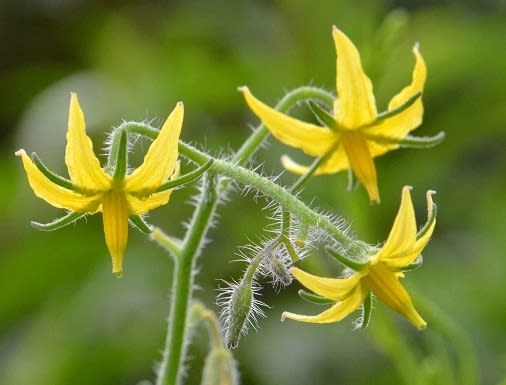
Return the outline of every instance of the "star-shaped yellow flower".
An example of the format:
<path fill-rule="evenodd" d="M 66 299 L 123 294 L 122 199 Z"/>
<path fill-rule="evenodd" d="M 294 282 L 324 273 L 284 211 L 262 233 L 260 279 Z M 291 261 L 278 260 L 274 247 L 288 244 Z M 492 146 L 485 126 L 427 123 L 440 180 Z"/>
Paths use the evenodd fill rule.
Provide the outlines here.
<path fill-rule="evenodd" d="M 274 110 L 254 97 L 246 86 L 241 88 L 248 105 L 276 138 L 287 145 L 301 149 L 309 155 L 318 157 L 325 156 L 325 160 L 317 170 L 315 174 L 329 174 L 351 168 L 357 178 L 366 188 L 371 201 L 376 202 L 380 200 L 377 184 L 377 176 L 373 158 L 399 147 L 403 139 L 422 122 L 423 108 L 421 96 L 426 78 L 426 66 L 416 44 L 413 49 L 416 61 L 412 76 L 412 82 L 391 99 L 386 112 L 378 114 L 373 93 L 373 88 L 370 80 L 363 71 L 359 53 L 356 48 L 343 32 L 334 27 L 333 36 L 337 53 L 337 74 L 336 83 L 338 98 L 334 101 L 333 114 L 329 114 L 327 122 L 321 122 L 328 127 L 323 127 L 298 120 Z M 302 174 L 309 168 L 299 165 L 287 156 L 282 156 L 283 167 L 295 173 Z"/>
<path fill-rule="evenodd" d="M 365 264 L 361 270 L 345 278 L 327 278 L 315 276 L 296 268 L 291 269 L 292 274 L 299 282 L 319 296 L 336 302 L 330 308 L 315 316 L 301 315 L 288 312 L 283 312 L 282 319 L 288 318 L 303 322 L 318 323 L 327 323 L 340 321 L 363 304 L 365 299 L 372 293 L 388 306 L 408 319 L 419 329 L 426 328 L 426 323 L 417 312 L 408 293 L 398 280 L 403 276 L 402 271 L 408 269 L 418 257 L 428 242 L 433 232 L 435 225 L 435 206 L 432 200 L 433 191 L 427 192 L 428 221 L 422 230 L 417 234 L 415 215 L 410 194 L 410 187 L 404 187 L 400 207 L 389 236 L 382 248 Z"/>
<path fill-rule="evenodd" d="M 127 176 L 125 164 L 121 170 L 111 170 L 110 174 L 100 167 L 100 163 L 94 153 L 91 140 L 86 134 L 84 116 L 75 93 L 71 93 L 65 159 L 70 179 L 63 187 L 61 183 L 55 183 L 22 149 L 16 152 L 22 159 L 29 183 L 35 194 L 53 206 L 71 211 L 68 217 L 74 219 L 86 214 L 102 212 L 105 237 L 107 246 L 112 257 L 113 272 L 121 275 L 123 255 L 127 245 L 129 216 L 138 216 L 167 203 L 171 194 L 171 190 L 159 191 L 164 182 L 177 176 L 178 141 L 182 125 L 184 110 L 183 104 L 179 102 L 165 122 L 157 138 L 150 146 L 145 156 L 143 164 Z"/>

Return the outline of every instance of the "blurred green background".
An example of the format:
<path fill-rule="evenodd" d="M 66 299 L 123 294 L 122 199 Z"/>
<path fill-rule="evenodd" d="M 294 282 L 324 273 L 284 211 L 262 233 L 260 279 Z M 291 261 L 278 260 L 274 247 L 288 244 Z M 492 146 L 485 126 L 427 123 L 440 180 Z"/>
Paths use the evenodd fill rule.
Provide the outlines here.
<path fill-rule="evenodd" d="M 366 72 L 371 75 L 380 109 L 385 107 L 390 97 L 408 83 L 414 62 L 411 47 L 417 40 L 428 65 L 424 123 L 414 134 L 430 136 L 444 129 L 448 138 L 434 150 L 397 150 L 377 159 L 382 205 L 370 206 L 363 188 L 348 194 L 345 174 L 315 178 L 302 195 L 315 206 L 343 215 L 362 239 L 375 244 L 386 238 L 399 203 L 401 186 L 414 185 L 413 196 L 420 222 L 425 217 L 425 190 L 436 189 L 439 214 L 435 235 L 425 252 L 425 265 L 404 280 L 407 287 L 424 295 L 471 338 L 473 353 L 479 360 L 479 384 L 498 384 L 506 373 L 506 176 L 506 2 L 499 1 L 320 1 L 302 0 L 252 1 L 1 1 L 0 8 L 0 385 L 133 384 L 152 379 L 163 349 L 172 265 L 164 252 L 141 234 L 131 231 L 123 279 L 113 277 L 103 236 L 101 219 L 97 215 L 57 232 L 43 233 L 30 228 L 30 219 L 46 223 L 62 214 L 32 194 L 15 150 L 36 151 L 49 167 L 64 173 L 64 151 L 69 92 L 77 91 L 97 153 L 101 151 L 107 130 L 125 119 L 147 120 L 159 125 L 179 100 L 184 100 L 186 113 L 182 138 L 217 154 L 227 154 L 240 145 L 256 122 L 235 87 L 247 84 L 259 98 L 273 105 L 286 91 L 306 83 L 335 89 L 335 55 L 330 29 L 334 23 L 352 39 L 362 53 Z M 266 284 L 261 297 L 269 306 L 267 319 L 259 319 L 259 330 L 250 333 L 235 352 L 244 384 L 366 384 L 461 383 L 448 373 L 457 368 L 459 348 L 431 328 L 421 333 L 378 302 L 369 330 L 353 332 L 352 317 L 340 323 L 322 326 L 278 321 L 282 310 L 315 313 L 322 309 L 302 302 L 296 294 L 296 283 L 277 294 Z M 265 202 L 233 193 L 219 212 L 219 225 L 210 232 L 211 241 L 199 259 L 196 296 L 213 309 L 221 279 L 238 278 L 244 265 L 232 262 L 237 247 L 261 236 L 266 222 Z M 192 209 L 188 202 L 195 188 L 175 192 L 169 205 L 152 212 L 150 221 L 179 237 Z M 205 330 L 198 329 L 189 353 L 187 384 L 197 384 L 207 347 Z M 290 150 L 272 140 L 256 157 L 267 174 L 280 174 L 279 155 Z M 331 264 L 323 257 L 313 256 L 313 268 L 324 272 Z M 398 38 L 388 43 L 389 27 L 404 19 Z M 288 183 L 291 175 L 283 175 L 281 182 Z M 406 13 L 390 12 L 401 7 Z"/>

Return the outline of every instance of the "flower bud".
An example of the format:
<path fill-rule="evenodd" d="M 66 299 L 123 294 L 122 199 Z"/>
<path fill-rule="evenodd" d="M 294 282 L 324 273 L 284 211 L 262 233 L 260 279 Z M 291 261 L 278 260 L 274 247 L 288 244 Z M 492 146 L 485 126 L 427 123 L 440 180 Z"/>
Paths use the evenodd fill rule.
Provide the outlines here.
<path fill-rule="evenodd" d="M 243 282 L 236 287 L 231 296 L 230 299 L 228 311 L 228 317 L 226 325 L 226 346 L 230 349 L 237 347 L 239 339 L 242 333 L 245 333 L 247 329 L 247 324 L 252 310 L 254 298 L 254 293 L 251 286 Z"/>
<path fill-rule="evenodd" d="M 231 353 L 223 348 L 216 348 L 211 350 L 206 358 L 203 370 L 201 385 L 235 385 L 239 384 L 239 376 L 236 364 Z"/>
<path fill-rule="evenodd" d="M 290 285 L 292 281 L 292 277 L 288 270 L 285 262 L 280 256 L 275 253 L 270 254 L 272 255 L 268 255 L 264 262 L 263 266 L 266 272 L 272 277 L 274 287 L 278 284 L 282 286 L 286 286 Z"/>

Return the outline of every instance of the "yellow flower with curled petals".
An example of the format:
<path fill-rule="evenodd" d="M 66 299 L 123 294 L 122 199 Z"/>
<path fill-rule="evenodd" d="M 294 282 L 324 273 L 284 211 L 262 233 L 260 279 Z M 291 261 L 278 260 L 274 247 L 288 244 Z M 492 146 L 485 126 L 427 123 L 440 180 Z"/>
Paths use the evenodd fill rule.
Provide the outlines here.
<path fill-rule="evenodd" d="M 36 195 L 55 207 L 69 210 L 68 220 L 74 220 L 84 215 L 102 212 L 104 232 L 107 246 L 112 258 L 112 272 L 121 275 L 123 256 L 127 245 L 129 216 L 134 217 L 145 213 L 168 202 L 171 194 L 171 190 L 163 190 L 162 185 L 169 179 L 176 178 L 179 172 L 178 163 L 178 141 L 182 125 L 184 110 L 183 104 L 179 102 L 165 122 L 158 135 L 149 148 L 142 165 L 126 176 L 126 164 L 110 173 L 103 169 L 93 151 L 92 141 L 86 133 L 84 116 L 75 93 L 71 93 L 65 159 L 71 181 L 64 180 L 57 184 L 48 172 L 44 172 L 43 166 L 35 155 L 32 160 L 22 148 L 15 153 L 21 157 L 31 187 Z M 124 146 L 126 163 L 126 135 Z M 55 178 L 64 179 L 55 175 Z"/>
<path fill-rule="evenodd" d="M 433 232 L 435 225 L 435 205 L 432 200 L 433 191 L 427 191 L 428 219 L 426 225 L 417 233 L 415 214 L 410 194 L 410 187 L 403 187 L 401 204 L 389 236 L 382 248 L 374 254 L 360 270 L 345 278 L 328 278 L 315 276 L 296 268 L 291 269 L 292 274 L 299 282 L 317 295 L 332 301 L 334 305 L 318 315 L 311 316 L 284 312 L 281 319 L 288 318 L 303 322 L 318 323 L 327 323 L 340 321 L 362 305 L 371 292 L 389 307 L 404 316 L 419 329 L 425 329 L 426 323 L 416 310 L 407 291 L 398 280 L 404 276 L 403 271 L 411 268 L 428 242 Z"/>
<path fill-rule="evenodd" d="M 438 143 L 442 138 L 442 133 L 431 139 L 409 137 L 408 133 L 420 125 L 422 121 L 423 107 L 421 96 L 426 78 L 426 66 L 416 44 L 413 49 L 416 60 L 411 83 L 392 98 L 388 105 L 388 110 L 382 113 L 377 112 L 371 81 L 363 71 L 359 53 L 354 45 L 343 32 L 334 27 L 333 36 L 337 53 L 337 72 L 336 85 L 338 98 L 334 100 L 332 115 L 319 107 L 320 113 L 327 114 L 326 119 L 320 119 L 326 128 L 301 121 L 279 112 L 263 103 L 254 97 L 246 86 L 240 88 L 250 108 L 277 139 L 288 145 L 302 150 L 309 155 L 317 157 L 326 156 L 314 174 L 330 174 L 351 168 L 356 177 L 366 188 L 371 201 L 379 203 L 380 199 L 377 184 L 377 175 L 373 158 L 404 145 L 428 147 Z M 309 168 L 298 164 L 287 156 L 282 156 L 283 167 L 297 174 L 304 174 Z"/>

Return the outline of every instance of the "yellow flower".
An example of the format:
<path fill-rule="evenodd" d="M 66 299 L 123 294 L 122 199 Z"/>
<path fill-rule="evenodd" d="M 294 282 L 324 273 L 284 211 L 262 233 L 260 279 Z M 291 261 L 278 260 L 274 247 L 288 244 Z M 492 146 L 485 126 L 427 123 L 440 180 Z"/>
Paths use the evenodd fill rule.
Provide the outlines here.
<path fill-rule="evenodd" d="M 127 245 L 129 216 L 141 215 L 168 202 L 171 194 L 171 190 L 157 192 L 164 182 L 177 176 L 178 141 L 182 124 L 184 112 L 183 104 L 179 102 L 165 122 L 157 138 L 151 145 L 145 156 L 143 164 L 127 176 L 125 164 L 122 171 L 111 175 L 101 168 L 99 161 L 94 153 L 91 140 L 86 134 L 84 116 L 75 93 L 71 93 L 65 159 L 70 179 L 64 188 L 61 183 L 56 183 L 21 149 L 15 153 L 21 157 L 31 187 L 36 195 L 55 207 L 69 210 L 77 214 L 73 219 L 88 214 L 102 212 L 105 237 L 107 246 L 112 258 L 112 272 L 121 275 L 123 255 Z"/>
<path fill-rule="evenodd" d="M 380 200 L 377 184 L 377 177 L 373 158 L 400 147 L 401 141 L 407 137 L 408 133 L 420 125 L 422 121 L 423 107 L 421 96 L 426 78 L 426 66 L 416 44 L 413 49 L 416 60 L 411 83 L 392 98 L 388 105 L 388 111 L 378 114 L 375 103 L 371 81 L 363 71 L 359 54 L 356 48 L 343 32 L 334 27 L 333 36 L 337 53 L 337 75 L 336 84 L 338 97 L 333 104 L 333 114 L 329 115 L 324 127 L 304 122 L 283 114 L 262 103 L 252 95 L 247 87 L 241 87 L 247 103 L 252 110 L 278 140 L 288 145 L 302 150 L 309 155 L 318 157 L 322 156 L 326 157 L 321 166 L 316 170 L 316 174 L 331 174 L 342 170 L 351 168 L 359 181 L 365 186 L 371 201 L 376 202 Z M 282 156 L 283 167 L 297 174 L 304 174 L 309 167 L 299 165 L 287 156 Z"/>
<path fill-rule="evenodd" d="M 419 329 L 426 328 L 426 323 L 417 312 L 408 293 L 398 280 L 403 276 L 402 271 L 410 268 L 430 239 L 435 226 L 435 206 L 432 200 L 433 191 L 427 191 L 428 219 L 426 226 L 417 234 L 416 220 L 410 194 L 410 187 L 404 187 L 400 207 L 389 236 L 382 248 L 370 258 L 361 270 L 345 278 L 327 278 L 315 276 L 296 268 L 291 269 L 293 276 L 303 285 L 318 295 L 335 302 L 330 308 L 315 316 L 300 315 L 288 312 L 283 312 L 282 319 L 288 318 L 303 322 L 318 323 L 327 323 L 339 321 L 361 306 L 365 299 L 372 293 L 392 309 L 401 314 L 414 324 Z"/>

